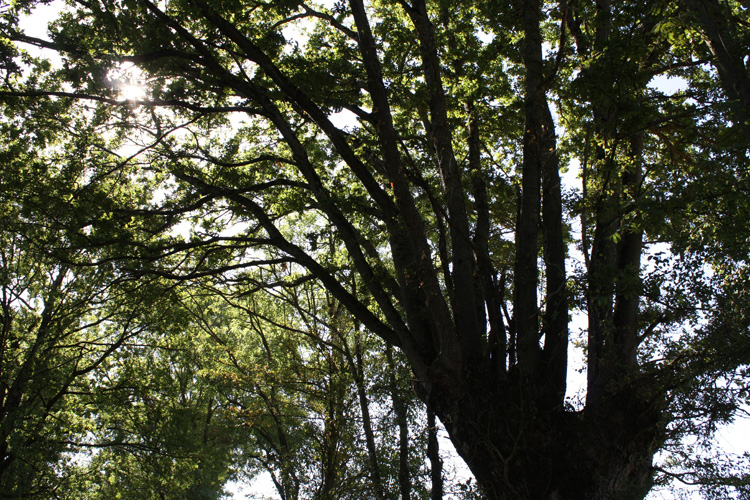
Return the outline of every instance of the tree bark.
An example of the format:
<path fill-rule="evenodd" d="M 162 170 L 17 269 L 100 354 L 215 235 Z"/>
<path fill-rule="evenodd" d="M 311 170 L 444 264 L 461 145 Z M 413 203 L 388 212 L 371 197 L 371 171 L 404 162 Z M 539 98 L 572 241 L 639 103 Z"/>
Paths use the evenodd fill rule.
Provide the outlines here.
<path fill-rule="evenodd" d="M 463 359 L 467 368 L 479 362 L 482 356 L 482 342 L 485 325 L 480 323 L 477 315 L 478 307 L 474 286 L 475 264 L 473 252 L 471 245 L 469 224 L 466 209 L 466 192 L 462 184 L 462 177 L 453 149 L 453 134 L 448 119 L 448 112 L 444 89 L 442 83 L 440 63 L 435 40 L 434 29 L 429 19 L 425 0 L 413 0 L 411 8 L 407 9 L 418 35 L 424 78 L 428 89 L 431 124 L 431 133 L 447 206 L 450 225 L 450 237 L 452 245 L 452 261 L 455 304 L 453 315 L 457 333 L 460 338 Z"/>
<path fill-rule="evenodd" d="M 471 469 L 488 500 L 632 500 L 644 498 L 652 484 L 652 461 L 654 441 L 659 433 L 658 421 L 660 413 L 649 405 L 649 401 L 635 391 L 611 401 L 606 412 L 602 412 L 595 418 L 590 418 L 582 412 L 565 412 L 560 410 L 534 411 L 523 390 L 509 388 L 493 391 L 483 387 L 471 387 L 458 404 L 451 398 L 432 397 L 436 410 L 458 452 Z"/>
<path fill-rule="evenodd" d="M 524 377 L 533 377 L 539 360 L 539 328 L 537 288 L 538 278 L 539 229 L 541 196 L 540 192 L 542 167 L 546 153 L 544 149 L 545 135 L 543 119 L 540 115 L 545 93 L 541 85 L 542 79 L 541 36 L 538 27 L 542 3 L 531 0 L 523 2 L 524 48 L 523 61 L 527 73 L 525 81 L 524 111 L 525 119 L 523 141 L 523 157 L 520 206 L 516 228 L 516 258 L 514 280 L 515 293 L 513 315 L 515 324 L 518 364 Z"/>

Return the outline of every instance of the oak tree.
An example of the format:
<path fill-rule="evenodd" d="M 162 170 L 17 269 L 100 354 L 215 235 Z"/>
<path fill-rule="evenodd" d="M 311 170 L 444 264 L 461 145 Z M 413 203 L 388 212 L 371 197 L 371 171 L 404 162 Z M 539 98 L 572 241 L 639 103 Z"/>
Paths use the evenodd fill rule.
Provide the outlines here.
<path fill-rule="evenodd" d="M 738 2 L 697 1 L 617 2 L 516 0 L 485 3 L 414 0 L 393 2 L 352 0 L 324 6 L 296 0 L 77 0 L 51 26 L 48 40 L 17 30 L 14 15 L 36 3 L 22 0 L 4 13 L 3 97 L 12 111 L 37 101 L 97 103 L 106 124 L 133 144 L 113 152 L 111 178 L 151 180 L 159 185 L 151 197 L 119 198 L 69 230 L 81 238 L 70 243 L 112 249 L 104 259 L 93 255 L 87 264 L 112 263 L 129 278 L 157 277 L 180 281 L 220 275 L 250 289 L 256 286 L 253 271 L 296 267 L 307 274 L 260 283 L 269 289 L 314 279 L 365 328 L 402 351 L 414 373 L 416 393 L 443 425 L 489 499 L 643 499 L 655 480 L 654 454 L 689 433 L 710 433 L 716 422 L 730 419 L 743 397 L 741 370 L 748 362 L 747 257 L 748 248 L 747 9 Z M 572 310 L 585 314 L 586 394 L 581 406 L 566 402 Z M 27 44 L 58 55 L 57 65 L 28 57 L 23 65 L 13 53 Z M 679 77 L 687 89 L 672 96 L 652 87 L 658 77 Z M 579 164 L 581 191 L 565 192 L 559 174 Z M 126 79 L 142 80 L 143 98 L 126 98 Z M 41 68 L 29 76 L 28 64 Z"/>

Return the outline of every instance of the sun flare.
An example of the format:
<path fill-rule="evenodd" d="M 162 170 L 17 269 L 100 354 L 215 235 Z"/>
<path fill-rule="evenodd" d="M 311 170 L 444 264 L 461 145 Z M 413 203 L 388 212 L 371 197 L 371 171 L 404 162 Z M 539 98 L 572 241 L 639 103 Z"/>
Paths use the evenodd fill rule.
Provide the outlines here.
<path fill-rule="evenodd" d="M 147 95 L 144 76 L 142 72 L 137 66 L 121 64 L 109 71 L 108 75 L 108 79 L 113 89 L 117 91 L 117 99 L 123 101 L 136 101 L 143 100 Z"/>

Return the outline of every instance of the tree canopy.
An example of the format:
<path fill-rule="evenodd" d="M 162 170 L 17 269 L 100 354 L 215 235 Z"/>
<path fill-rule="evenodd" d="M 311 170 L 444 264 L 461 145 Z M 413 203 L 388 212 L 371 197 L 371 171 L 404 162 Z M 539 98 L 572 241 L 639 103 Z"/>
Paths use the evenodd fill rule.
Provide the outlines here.
<path fill-rule="evenodd" d="M 69 0 L 42 39 L 19 28 L 19 18 L 51 4 L 43 0 L 16 0 L 0 10 L 1 128 L 2 325 L 0 379 L 0 485 L 13 494 L 147 492 L 155 498 L 215 498 L 239 469 L 269 471 L 282 499 L 440 496 L 442 481 L 434 437 L 435 415 L 473 474 L 485 499 L 639 499 L 671 479 L 703 485 L 707 496 L 748 495 L 747 467 L 699 453 L 719 424 L 732 421 L 747 403 L 750 319 L 748 255 L 750 251 L 750 14 L 746 2 L 730 0 L 448 2 L 444 0 L 310 2 L 287 0 Z M 571 351 L 585 353 L 583 393 L 571 398 Z M 431 460 L 432 480 L 422 465 L 425 451 Z M 680 82 L 680 91 L 666 91 L 665 81 Z"/>

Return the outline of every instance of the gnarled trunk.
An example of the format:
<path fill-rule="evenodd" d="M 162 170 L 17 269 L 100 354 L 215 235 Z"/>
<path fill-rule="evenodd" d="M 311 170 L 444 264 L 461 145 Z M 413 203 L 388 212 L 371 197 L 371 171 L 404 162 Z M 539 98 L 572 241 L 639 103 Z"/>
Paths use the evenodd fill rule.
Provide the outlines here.
<path fill-rule="evenodd" d="M 660 411 L 635 387 L 608 396 L 606 404 L 592 412 L 554 411 L 541 411 L 535 406 L 528 387 L 516 381 L 494 388 L 478 379 L 465 385 L 460 398 L 432 391 L 431 404 L 437 411 L 461 457 L 466 461 L 489 500 L 547 499 L 552 500 L 631 500 L 644 498 L 653 484 L 652 458 L 660 432 Z"/>

